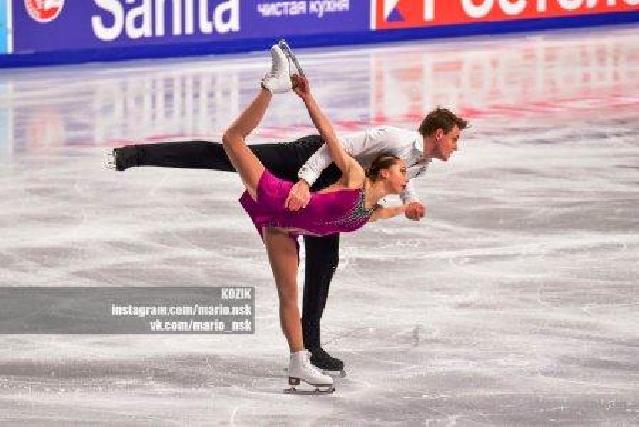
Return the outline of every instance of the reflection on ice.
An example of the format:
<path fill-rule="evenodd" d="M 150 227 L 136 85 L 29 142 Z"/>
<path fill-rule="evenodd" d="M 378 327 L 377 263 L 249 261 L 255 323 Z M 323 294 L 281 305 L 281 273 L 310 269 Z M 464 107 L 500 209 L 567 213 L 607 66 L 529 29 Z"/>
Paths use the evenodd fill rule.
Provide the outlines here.
<path fill-rule="evenodd" d="M 591 30 L 574 33 L 552 33 L 510 38 L 404 44 L 400 46 L 329 52 L 318 50 L 301 52 L 315 88 L 342 130 L 347 131 L 378 123 L 415 123 L 434 105 L 445 105 L 472 117 L 510 118 L 544 114 L 588 114 L 606 108 L 637 108 L 639 81 L 637 66 L 639 51 L 635 32 L 631 30 Z M 4 124 L 12 152 L 66 145 L 106 145 L 132 141 L 187 137 L 216 138 L 247 100 L 265 68 L 263 55 L 251 54 L 244 60 L 235 57 L 139 62 L 105 66 L 100 64 L 13 72 L 5 70 L 1 84 Z M 292 124 L 296 133 L 311 130 L 295 99 L 287 99 L 270 114 L 269 129 L 265 129 L 265 137 L 280 137 L 290 134 Z"/>

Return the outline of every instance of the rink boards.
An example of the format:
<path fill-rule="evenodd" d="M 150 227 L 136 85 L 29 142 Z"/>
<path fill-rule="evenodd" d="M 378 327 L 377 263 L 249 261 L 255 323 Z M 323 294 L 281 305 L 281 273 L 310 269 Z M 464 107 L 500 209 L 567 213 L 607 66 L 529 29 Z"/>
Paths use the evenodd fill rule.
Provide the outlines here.
<path fill-rule="evenodd" d="M 0 67 L 9 67 L 208 54 L 217 54 L 262 50 L 281 37 L 286 37 L 294 47 L 324 46 L 497 33 L 635 22 L 639 21 L 639 2 L 635 0 L 481 0 L 320 0 L 286 1 L 262 0 L 244 2 L 239 0 L 138 0 L 131 2 L 120 0 L 96 0 L 81 2 L 58 0 L 5 0 L 0 3 Z"/>

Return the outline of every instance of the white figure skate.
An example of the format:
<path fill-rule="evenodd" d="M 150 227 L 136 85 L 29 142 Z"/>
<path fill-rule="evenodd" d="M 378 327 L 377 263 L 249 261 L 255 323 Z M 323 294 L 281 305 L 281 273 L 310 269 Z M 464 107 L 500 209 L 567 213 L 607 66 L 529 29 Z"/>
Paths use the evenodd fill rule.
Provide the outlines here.
<path fill-rule="evenodd" d="M 310 363 L 309 354 L 304 350 L 296 352 L 292 353 L 291 352 L 288 371 L 289 375 L 288 379 L 290 387 L 284 390 L 285 393 L 296 394 L 329 394 L 334 392 L 333 379 L 329 376 L 324 374 Z M 316 388 L 311 391 L 295 389 L 295 386 L 299 386 L 302 381 Z"/>
<path fill-rule="evenodd" d="M 271 71 L 265 75 L 261 82 L 261 86 L 274 94 L 285 93 L 292 89 L 292 82 L 290 78 L 290 68 L 288 59 L 282 50 L 278 45 L 273 45 L 271 49 L 271 59 L 272 57 Z"/>

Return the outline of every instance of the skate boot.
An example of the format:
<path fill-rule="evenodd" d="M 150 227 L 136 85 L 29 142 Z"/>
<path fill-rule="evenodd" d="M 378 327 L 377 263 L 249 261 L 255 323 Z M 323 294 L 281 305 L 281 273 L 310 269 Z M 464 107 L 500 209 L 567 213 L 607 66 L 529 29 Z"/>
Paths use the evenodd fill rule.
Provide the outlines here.
<path fill-rule="evenodd" d="M 305 76 L 303 70 L 294 54 L 285 40 L 286 39 L 281 39 L 278 43 L 278 45 L 289 60 L 289 65 L 291 74 L 297 74 L 303 77 Z M 291 64 L 292 61 L 292 66 Z"/>
<path fill-rule="evenodd" d="M 290 78 L 290 69 L 288 59 L 279 46 L 273 45 L 271 49 L 272 64 L 271 71 L 265 75 L 261 82 L 261 87 L 268 90 L 274 94 L 285 93 L 292 89 L 292 82 Z"/>
<path fill-rule="evenodd" d="M 126 146 L 124 147 L 116 148 L 107 154 L 106 167 L 118 171 L 123 171 L 131 167 L 137 166 L 139 165 L 137 153 L 137 150 L 135 146 Z"/>
<path fill-rule="evenodd" d="M 307 351 L 304 350 L 291 353 L 288 372 L 289 376 L 289 380 L 290 389 L 284 389 L 285 393 L 295 393 L 308 394 L 310 393 L 295 388 L 302 381 L 315 387 L 315 390 L 310 392 L 312 394 L 320 394 L 331 393 L 335 391 L 333 384 L 333 379 L 329 376 L 324 374 L 310 363 L 309 359 L 309 355 Z"/>
<path fill-rule="evenodd" d="M 346 376 L 344 369 L 344 365 L 343 361 L 337 358 L 333 357 L 329 354 L 322 348 L 318 346 L 318 348 L 310 350 L 311 354 L 310 361 L 314 366 L 322 370 L 326 373 L 330 375 L 338 375 L 342 378 Z"/>

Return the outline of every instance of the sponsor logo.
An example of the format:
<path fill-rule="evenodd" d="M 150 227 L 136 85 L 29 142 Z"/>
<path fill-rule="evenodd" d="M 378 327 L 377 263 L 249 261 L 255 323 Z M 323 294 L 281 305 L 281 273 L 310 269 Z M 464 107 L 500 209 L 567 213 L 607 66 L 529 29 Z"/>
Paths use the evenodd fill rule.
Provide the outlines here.
<path fill-rule="evenodd" d="M 306 0 L 304 1 L 289 1 L 263 2 L 257 4 L 257 11 L 264 17 L 273 17 L 292 16 L 309 14 L 321 18 L 330 13 L 334 13 L 349 12 L 350 8 L 350 0 Z"/>
<path fill-rule="evenodd" d="M 129 6 L 130 0 L 125 3 L 121 0 L 94 0 L 101 13 L 91 16 L 91 25 L 95 36 L 101 41 L 112 41 L 121 37 L 132 40 L 157 37 L 189 35 L 209 35 L 213 33 L 225 34 L 231 32 L 238 32 L 240 28 L 240 0 L 215 1 L 213 6 L 209 0 L 181 0 L 168 2 L 164 0 L 148 0 L 138 5 Z"/>
<path fill-rule="evenodd" d="M 25 7 L 30 17 L 36 21 L 42 23 L 50 22 L 56 19 L 61 12 L 64 5 L 64 0 L 24 0 Z"/>
<path fill-rule="evenodd" d="M 422 24 L 427 21 L 431 21 L 433 17 L 434 5 L 434 0 L 377 0 L 377 5 L 378 11 L 382 10 L 382 17 L 384 22 L 391 25 L 401 23 L 402 26 L 410 26 Z"/>
<path fill-rule="evenodd" d="M 372 23 L 373 29 L 385 29 L 408 28 L 490 21 L 503 21 L 519 19 L 541 18 L 639 10 L 639 0 L 371 0 L 371 5 L 374 16 Z"/>
<path fill-rule="evenodd" d="M 267 38 L 276 40 L 284 35 L 288 36 L 309 34 L 362 32 L 370 29 L 370 0 L 311 0 L 283 2 L 272 0 L 81 0 L 64 2 L 64 10 L 56 20 L 46 25 L 41 25 L 32 19 L 23 4 L 41 7 L 40 11 L 48 10 L 45 6 L 52 5 L 45 0 L 13 0 L 20 5 L 14 20 L 15 36 L 13 45 L 16 52 L 52 51 L 78 49 L 91 49 L 133 46 L 147 46 L 156 51 L 156 47 L 180 43 L 199 43 L 208 45 L 213 52 L 218 48 L 216 43 L 221 42 L 243 49 L 242 39 L 251 40 Z M 162 55 L 171 53 L 170 49 L 162 48 Z M 6 0 L 0 0 L 0 4 L 12 4 Z M 91 59 L 99 59 L 91 53 Z M 50 20 L 54 15 L 46 15 Z"/>

